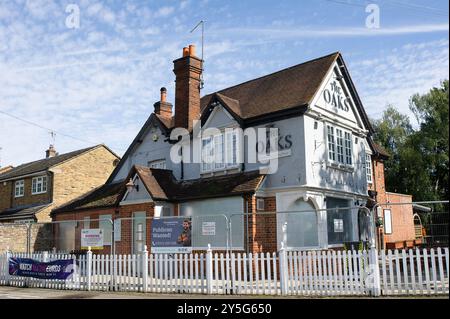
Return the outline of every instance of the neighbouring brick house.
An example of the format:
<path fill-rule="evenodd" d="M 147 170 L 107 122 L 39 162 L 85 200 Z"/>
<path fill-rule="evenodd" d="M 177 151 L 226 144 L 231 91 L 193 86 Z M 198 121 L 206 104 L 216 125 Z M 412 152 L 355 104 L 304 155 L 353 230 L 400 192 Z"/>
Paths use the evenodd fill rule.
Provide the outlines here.
<path fill-rule="evenodd" d="M 183 56 L 173 62 L 176 81 L 174 115 L 172 104 L 167 101 L 167 91 L 162 87 L 160 100 L 154 104 L 154 110 L 131 144 L 105 185 L 53 211 L 51 216 L 55 221 L 84 219 L 87 223 L 76 223 L 70 231 L 71 243 L 64 243 L 64 250 L 79 249 L 80 233 L 83 228 L 103 228 L 108 238 L 103 252 L 109 252 L 113 239 L 118 253 L 137 253 L 145 243 L 151 249 L 151 218 L 175 216 L 192 218 L 195 249 L 205 249 L 208 243 L 217 251 L 225 248 L 224 230 L 231 228 L 230 246 L 235 250 L 251 252 L 272 252 L 280 248 L 280 242 L 285 241 L 288 250 L 309 249 L 342 249 L 345 245 L 367 241 L 367 216 L 363 215 L 363 206 L 370 202 L 367 168 L 378 154 L 371 137 L 373 129 L 362 105 L 341 54 L 334 53 L 252 80 L 201 97 L 203 61 L 196 56 L 194 45 L 183 49 Z M 213 221 L 215 236 L 201 229 L 202 220 Z M 106 220 L 114 220 L 114 239 L 107 228 Z M 203 134 L 208 128 L 215 131 L 212 135 Z M 181 158 L 174 160 L 174 154 L 181 154 Z M 251 157 L 256 148 L 256 161 Z M 274 162 L 278 163 L 274 170 L 270 165 Z M 256 136 L 254 141 L 251 135 L 252 129 Z M 195 162 L 196 153 L 201 160 Z"/>
<path fill-rule="evenodd" d="M 378 246 L 381 248 L 398 248 L 411 247 L 423 243 L 419 240 L 416 240 L 416 236 L 415 232 L 412 199 L 411 195 L 395 193 L 386 191 L 384 170 L 385 172 L 384 162 L 389 159 L 390 155 L 379 145 L 374 143 L 371 145 L 372 159 L 371 165 L 368 170 L 369 194 L 373 200 L 380 205 L 377 210 L 377 216 L 383 223 L 377 228 Z M 396 203 L 396 205 L 389 205 L 389 203 Z"/>
<path fill-rule="evenodd" d="M 46 152 L 46 158 L 18 166 L 0 174 L 0 222 L 46 222 L 51 221 L 50 214 L 51 210 L 66 203 L 104 183 L 114 169 L 120 158 L 104 145 L 95 146 L 59 155 L 51 145 Z"/>

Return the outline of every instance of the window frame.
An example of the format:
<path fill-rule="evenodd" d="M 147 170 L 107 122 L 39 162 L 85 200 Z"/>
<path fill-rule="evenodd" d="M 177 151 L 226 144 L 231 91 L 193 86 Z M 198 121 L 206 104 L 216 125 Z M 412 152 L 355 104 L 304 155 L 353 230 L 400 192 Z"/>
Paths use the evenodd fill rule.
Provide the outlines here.
<path fill-rule="evenodd" d="M 239 154 L 239 144 L 238 132 L 234 131 L 223 131 L 219 134 L 215 134 L 202 137 L 201 144 L 201 161 L 200 170 L 202 174 L 207 173 L 221 172 L 233 169 L 239 168 L 238 158 Z M 219 155 L 222 159 L 222 163 L 215 160 Z M 211 157 L 212 162 L 206 162 L 204 159 Z M 228 163 L 229 156 L 231 159 L 231 163 Z M 218 146 L 220 147 L 220 151 L 216 151 Z M 229 146 L 231 146 L 231 151 L 229 150 Z"/>
<path fill-rule="evenodd" d="M 24 196 L 25 184 L 24 179 L 15 181 L 14 186 L 14 196 L 15 198 L 19 198 Z M 18 191 L 19 189 L 19 193 L 18 195 Z M 20 184 L 20 185 L 17 184 L 21 183 Z"/>
<path fill-rule="evenodd" d="M 33 177 L 32 179 L 31 190 L 31 194 L 34 195 L 47 193 L 48 189 L 48 178 L 46 175 L 42 175 L 42 176 Z M 41 186 L 41 190 L 39 192 L 38 189 L 39 184 Z"/>
<path fill-rule="evenodd" d="M 332 124 L 330 123 L 326 123 L 325 127 L 325 134 L 327 150 L 327 162 L 337 166 L 350 168 L 354 168 L 354 159 L 353 138 L 353 134 L 351 131 Z"/>
<path fill-rule="evenodd" d="M 366 173 L 367 183 L 372 184 L 373 182 L 373 170 L 372 159 L 372 155 L 368 153 L 366 153 L 365 156 L 365 165 Z"/>

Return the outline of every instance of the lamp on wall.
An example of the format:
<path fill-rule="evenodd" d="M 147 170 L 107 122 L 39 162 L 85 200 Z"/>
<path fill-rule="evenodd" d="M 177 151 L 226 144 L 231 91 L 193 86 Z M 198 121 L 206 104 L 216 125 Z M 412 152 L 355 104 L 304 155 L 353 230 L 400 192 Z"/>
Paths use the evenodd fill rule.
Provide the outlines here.
<path fill-rule="evenodd" d="M 139 185 L 135 185 L 131 177 L 130 179 L 126 185 L 126 187 L 128 191 L 129 192 L 130 192 L 134 189 L 136 189 L 137 193 L 139 190 Z"/>

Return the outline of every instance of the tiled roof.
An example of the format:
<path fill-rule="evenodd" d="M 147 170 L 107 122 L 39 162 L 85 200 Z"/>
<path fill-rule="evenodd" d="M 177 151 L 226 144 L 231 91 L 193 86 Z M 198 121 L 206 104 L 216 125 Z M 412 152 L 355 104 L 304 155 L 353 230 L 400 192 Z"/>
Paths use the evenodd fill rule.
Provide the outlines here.
<path fill-rule="evenodd" d="M 106 184 L 72 201 L 68 204 L 53 210 L 52 214 L 71 211 L 88 209 L 113 207 L 117 206 L 125 192 L 126 188 L 125 184 L 133 175 L 137 173 L 153 200 L 174 201 L 185 201 L 197 199 L 220 197 L 241 195 L 255 192 L 265 176 L 257 171 L 239 173 L 217 177 L 206 178 L 184 181 L 177 181 L 170 170 L 156 169 L 139 166 L 134 166 L 126 180 L 112 184 Z"/>
<path fill-rule="evenodd" d="M 229 106 L 233 111 L 243 119 L 246 119 L 283 110 L 303 106 L 309 104 L 320 86 L 328 71 L 339 55 L 338 52 L 316 59 L 243 83 L 216 92 L 225 102 L 232 101 Z M 202 113 L 212 98 L 214 93 L 204 96 L 201 100 L 201 105 Z"/>
<path fill-rule="evenodd" d="M 246 172 L 227 175 L 217 177 L 202 178 L 191 180 L 177 181 L 170 170 L 157 169 L 139 166 L 135 166 L 136 171 L 149 192 L 153 199 L 162 200 L 179 201 L 213 197 L 220 197 L 254 192 L 262 180 L 264 176 L 257 171 Z"/>
<path fill-rule="evenodd" d="M 23 164 L 9 170 L 4 173 L 0 174 L 0 180 L 3 180 L 18 177 L 29 174 L 32 174 L 37 172 L 44 171 L 56 165 L 66 161 L 88 151 L 100 146 L 101 145 L 99 145 L 63 154 L 52 157 L 39 160 Z"/>
<path fill-rule="evenodd" d="M 0 212 L 0 220 L 5 219 L 17 219 L 34 218 L 35 214 L 50 204 L 41 204 L 37 205 L 31 205 L 12 208 L 9 208 L 4 210 Z"/>

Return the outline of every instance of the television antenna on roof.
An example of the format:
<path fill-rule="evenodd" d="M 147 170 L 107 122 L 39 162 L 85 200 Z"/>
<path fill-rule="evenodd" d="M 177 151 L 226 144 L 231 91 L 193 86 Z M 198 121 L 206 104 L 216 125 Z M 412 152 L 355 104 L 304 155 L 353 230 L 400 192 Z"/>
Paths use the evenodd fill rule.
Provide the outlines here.
<path fill-rule="evenodd" d="M 201 90 L 204 86 L 203 76 L 204 66 L 204 26 L 206 21 L 202 20 L 189 32 L 192 33 L 200 26 L 201 26 L 201 53 L 202 67 L 201 80 L 200 84 L 200 88 Z"/>

